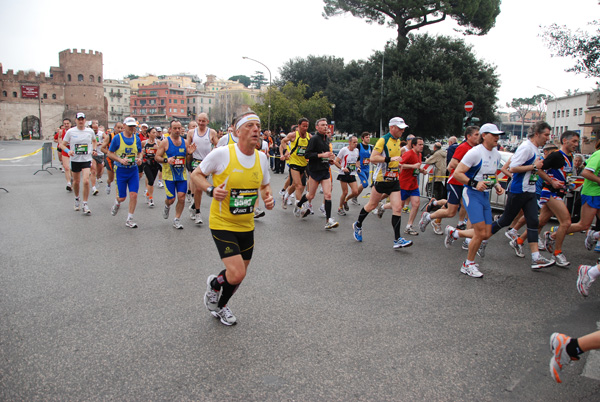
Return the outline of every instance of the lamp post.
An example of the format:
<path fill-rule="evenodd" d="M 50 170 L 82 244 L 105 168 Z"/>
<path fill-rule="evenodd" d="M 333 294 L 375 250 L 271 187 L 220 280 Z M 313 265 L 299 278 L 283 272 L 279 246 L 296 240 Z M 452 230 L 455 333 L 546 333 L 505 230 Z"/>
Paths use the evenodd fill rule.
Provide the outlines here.
<path fill-rule="evenodd" d="M 557 130 L 556 129 L 556 121 L 557 111 L 558 101 L 556 95 L 550 90 L 546 88 L 544 88 L 540 86 L 536 86 L 537 88 L 542 89 L 549 92 L 554 96 L 555 108 L 554 114 L 553 131 L 553 136 L 556 135 Z"/>
<path fill-rule="evenodd" d="M 247 59 L 258 63 L 265 67 L 268 70 L 269 74 L 269 79 L 268 100 L 268 129 L 270 132 L 270 128 L 271 108 L 271 80 L 272 78 L 270 69 L 263 63 L 257 60 L 244 56 L 243 55 L 243 59 Z"/>

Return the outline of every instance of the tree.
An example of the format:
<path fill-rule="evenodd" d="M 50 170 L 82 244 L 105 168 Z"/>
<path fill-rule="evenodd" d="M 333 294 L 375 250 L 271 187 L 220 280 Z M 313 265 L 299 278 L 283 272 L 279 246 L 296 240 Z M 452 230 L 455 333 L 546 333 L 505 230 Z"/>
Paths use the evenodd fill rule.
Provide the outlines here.
<path fill-rule="evenodd" d="M 594 35 L 580 29 L 573 31 L 565 26 L 561 26 L 553 24 L 545 28 L 543 36 L 547 45 L 552 52 L 552 56 L 569 57 L 576 59 L 576 65 L 566 70 L 578 74 L 585 74 L 586 77 L 595 77 L 600 78 L 600 21 L 596 20 L 589 23 L 589 25 L 598 27 Z"/>
<path fill-rule="evenodd" d="M 377 23 L 381 25 L 386 24 L 391 27 L 395 27 L 397 31 L 397 47 L 404 50 L 408 43 L 408 34 L 413 30 L 443 21 L 448 17 L 454 19 L 460 26 L 464 27 L 463 34 L 485 35 L 495 25 L 495 21 L 500 12 L 500 0 L 324 0 L 325 5 L 323 16 L 326 18 L 350 12 L 353 16 L 365 19 L 367 23 Z"/>
<path fill-rule="evenodd" d="M 233 81 L 237 81 L 243 84 L 246 88 L 250 86 L 251 85 L 251 81 L 250 77 L 243 75 L 236 75 L 231 77 L 227 80 Z"/>
<path fill-rule="evenodd" d="M 263 72 L 257 70 L 253 76 L 251 76 L 251 83 L 256 89 L 260 89 L 262 85 L 264 85 L 268 82 L 264 76 Z"/>
<path fill-rule="evenodd" d="M 139 75 L 131 74 L 128 75 L 123 78 L 131 80 L 136 79 L 140 78 L 139 77 Z"/>
<path fill-rule="evenodd" d="M 524 132 L 524 126 L 525 120 L 530 111 L 535 107 L 536 103 L 536 97 L 534 96 L 529 98 L 515 98 L 509 103 L 508 101 L 506 104 L 507 107 L 515 109 L 516 112 L 520 119 L 522 124 L 521 127 L 521 133 L 520 137 L 523 138 Z"/>
<path fill-rule="evenodd" d="M 253 107 L 263 122 L 266 122 L 268 117 L 268 103 L 264 101 L 271 95 L 271 125 L 274 127 L 283 127 L 286 131 L 302 117 L 308 118 L 311 123 L 311 128 L 314 128 L 314 123 L 318 118 L 330 116 L 331 112 L 330 101 L 319 92 L 309 95 L 307 93 L 307 85 L 302 83 L 295 84 L 288 82 L 280 88 L 273 86 L 269 87 L 268 92 L 260 95 L 264 99 L 262 104 L 257 104 Z"/>

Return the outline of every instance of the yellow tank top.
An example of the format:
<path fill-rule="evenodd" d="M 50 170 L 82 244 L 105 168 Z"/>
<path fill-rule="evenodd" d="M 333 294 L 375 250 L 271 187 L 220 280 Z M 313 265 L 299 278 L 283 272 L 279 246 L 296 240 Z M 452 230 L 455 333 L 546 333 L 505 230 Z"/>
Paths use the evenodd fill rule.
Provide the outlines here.
<path fill-rule="evenodd" d="M 384 157 L 388 156 L 391 157 L 400 156 L 401 152 L 400 139 L 396 139 L 389 133 L 378 140 L 374 148 L 377 151 Z M 395 161 L 391 161 L 390 163 L 385 163 L 385 162 L 377 164 L 374 173 L 374 182 L 396 181 L 399 177 L 399 162 Z"/>
<path fill-rule="evenodd" d="M 228 193 L 224 200 L 220 202 L 213 199 L 211 204 L 209 222 L 210 229 L 217 230 L 224 230 L 236 232 L 245 232 L 254 230 L 254 208 L 259 196 L 259 191 L 263 178 L 259 155 L 259 151 L 254 150 L 255 158 L 255 162 L 252 168 L 247 169 L 238 161 L 234 144 L 228 145 L 230 161 L 228 165 L 222 173 L 217 175 L 213 175 L 213 184 L 215 188 L 224 183 Z"/>
<path fill-rule="evenodd" d="M 129 160 L 129 165 L 123 165 L 119 162 L 115 162 L 118 167 L 127 168 L 137 167 L 135 160 L 137 154 L 142 151 L 137 147 L 137 139 L 135 135 L 131 138 L 128 138 L 129 141 L 133 141 L 131 145 L 129 145 L 125 142 L 125 138 L 123 133 L 119 133 L 119 147 L 114 153 L 121 158 Z"/>
<path fill-rule="evenodd" d="M 293 165 L 304 166 L 308 165 L 308 160 L 304 157 L 307 146 L 311 135 L 307 133 L 305 138 L 300 137 L 300 135 L 297 130 L 295 140 L 290 143 L 290 153 L 289 164 Z"/>

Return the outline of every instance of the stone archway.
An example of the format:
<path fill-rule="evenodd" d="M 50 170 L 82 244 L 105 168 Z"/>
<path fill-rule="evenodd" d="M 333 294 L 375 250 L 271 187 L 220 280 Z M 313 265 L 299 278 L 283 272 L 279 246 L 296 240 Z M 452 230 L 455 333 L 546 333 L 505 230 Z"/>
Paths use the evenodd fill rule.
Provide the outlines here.
<path fill-rule="evenodd" d="M 29 115 L 22 120 L 22 126 L 21 135 L 23 139 L 40 139 L 40 122 L 38 117 L 31 115 Z"/>

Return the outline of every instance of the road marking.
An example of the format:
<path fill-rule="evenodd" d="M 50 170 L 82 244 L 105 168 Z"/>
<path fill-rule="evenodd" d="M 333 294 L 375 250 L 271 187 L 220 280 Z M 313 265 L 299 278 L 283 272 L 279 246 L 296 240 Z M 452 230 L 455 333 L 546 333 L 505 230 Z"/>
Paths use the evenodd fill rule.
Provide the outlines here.
<path fill-rule="evenodd" d="M 38 153 L 43 149 L 41 148 L 37 149 L 37 150 L 27 154 L 15 157 L 9 158 L 0 158 L 0 161 L 6 161 L 17 160 L 21 159 L 34 155 Z"/>

